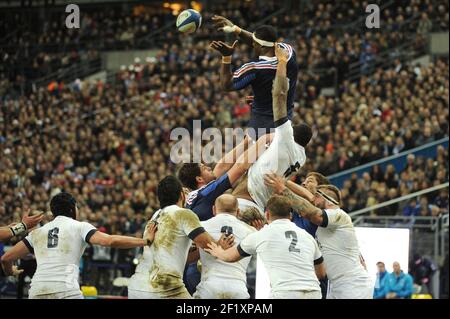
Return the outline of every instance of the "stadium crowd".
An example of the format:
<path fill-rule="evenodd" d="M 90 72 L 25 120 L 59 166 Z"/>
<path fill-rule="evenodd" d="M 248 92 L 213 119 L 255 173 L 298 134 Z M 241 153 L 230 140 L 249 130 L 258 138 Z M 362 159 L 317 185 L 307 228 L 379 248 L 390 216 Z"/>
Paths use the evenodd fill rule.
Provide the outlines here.
<path fill-rule="evenodd" d="M 98 59 L 101 51 L 115 49 L 143 48 L 161 46 L 165 43 L 181 43 L 181 37 L 171 28 L 163 28 L 175 22 L 169 7 L 146 5 L 111 5 L 108 11 L 100 10 L 94 6 L 82 7 L 81 28 L 64 31 L 65 16 L 57 10 L 50 10 L 45 13 L 46 21 L 43 25 L 35 23 L 38 18 L 32 10 L 8 13 L 5 9 L 0 24 L 0 57 L 3 63 L 0 67 L 0 92 L 7 93 L 27 91 L 30 87 L 26 82 L 33 81 L 66 68 L 74 64 Z M 361 14 L 369 2 L 352 1 L 338 2 L 329 1 L 315 2 L 307 2 L 302 6 L 289 11 L 298 13 L 285 13 L 272 17 L 268 22 L 278 28 L 281 34 L 286 40 L 297 44 L 298 62 L 303 71 L 304 82 L 317 82 L 322 86 L 330 86 L 344 79 L 352 63 L 361 73 L 369 74 L 373 69 L 373 64 L 379 54 L 409 41 L 414 41 L 413 53 L 422 53 L 425 46 L 427 32 L 448 30 L 448 3 L 444 1 L 415 0 L 407 2 L 393 2 L 384 7 L 382 1 L 375 1 L 382 9 L 383 31 L 360 32 L 363 21 Z M 226 16 L 239 25 L 250 25 L 258 22 L 281 8 L 280 1 L 266 0 L 263 5 L 254 1 L 219 2 L 209 3 L 202 13 L 204 24 L 215 14 Z M 216 38 L 220 36 L 215 30 L 205 25 L 194 35 L 194 41 Z M 148 39 L 148 35 L 161 28 L 163 31 Z M 20 26 L 12 33 L 9 25 Z M 302 16 L 314 17 L 303 22 Z M 394 50 L 394 56 L 400 54 Z M 336 16 L 333 12 L 339 12 Z"/>

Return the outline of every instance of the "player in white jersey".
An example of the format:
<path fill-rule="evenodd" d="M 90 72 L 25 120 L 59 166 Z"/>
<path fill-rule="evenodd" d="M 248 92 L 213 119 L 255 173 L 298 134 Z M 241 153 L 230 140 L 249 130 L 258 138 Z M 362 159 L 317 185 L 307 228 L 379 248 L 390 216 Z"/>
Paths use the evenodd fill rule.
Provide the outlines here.
<path fill-rule="evenodd" d="M 155 236 L 154 242 L 147 256 L 152 259 L 146 264 L 150 266 L 148 283 L 150 288 L 145 293 L 145 296 L 152 299 L 170 298 L 187 299 L 192 298 L 183 282 L 183 273 L 187 260 L 192 241 L 200 248 L 207 247 L 207 244 L 213 242 L 212 238 L 204 229 L 201 225 L 198 217 L 195 213 L 188 209 L 182 208 L 184 204 L 185 198 L 181 183 L 175 176 L 166 176 L 158 185 L 157 193 L 161 208 L 153 219 L 158 224 L 158 231 Z"/>
<path fill-rule="evenodd" d="M 361 258 L 359 246 L 354 227 L 350 216 L 343 210 L 339 208 L 340 198 L 340 192 L 338 188 L 333 185 L 322 185 L 318 186 L 312 203 L 289 190 L 282 182 L 280 186 L 273 177 L 269 177 L 276 193 L 282 194 L 291 199 L 293 208 L 301 214 L 305 218 L 319 226 L 316 233 L 316 237 L 324 257 L 324 261 L 327 275 L 329 280 L 329 284 L 327 296 L 328 299 L 372 299 L 373 295 L 373 283 L 361 262 Z"/>
<path fill-rule="evenodd" d="M 273 112 L 275 128 L 274 136 L 270 145 L 267 149 L 250 168 L 248 172 L 248 178 L 243 180 L 245 187 L 238 185 L 232 194 L 241 199 L 242 206 L 250 206 L 245 200 L 255 202 L 259 208 L 261 212 L 263 212 L 267 201 L 272 193 L 271 189 L 264 184 L 264 175 L 268 173 L 275 173 L 289 178 L 299 170 L 304 164 L 306 160 L 305 149 L 312 136 L 311 128 L 305 124 L 301 124 L 293 127 L 287 115 L 287 94 L 289 86 L 288 80 L 286 74 L 286 66 L 289 56 L 289 52 L 277 44 L 275 49 L 275 53 L 278 60 L 277 69 L 272 91 L 273 101 Z"/>
<path fill-rule="evenodd" d="M 77 221 L 78 211 L 75 198 L 68 193 L 62 192 L 51 198 L 50 207 L 55 219 L 42 227 L 34 230 L 22 241 L 6 252 L 1 259 L 2 266 L 7 276 L 12 273 L 13 262 L 32 252 L 36 256 L 37 268 L 32 280 L 29 295 L 29 299 L 83 299 L 78 282 L 79 272 L 79 263 L 82 255 L 88 244 L 98 245 L 119 248 L 129 248 L 140 247 L 151 244 L 156 228 L 153 224 L 148 227 L 147 237 L 143 239 L 125 236 L 110 235 L 99 232 L 92 224 Z"/>
<path fill-rule="evenodd" d="M 200 249 L 201 271 L 201 281 L 197 288 L 193 297 L 203 299 L 248 299 L 250 296 L 247 289 L 247 283 L 246 272 L 251 258 L 244 258 L 235 263 L 228 263 L 217 259 Z M 240 243 L 240 241 L 248 235 L 257 230 L 241 221 L 237 217 L 239 212 L 237 199 L 233 195 L 227 194 L 223 194 L 217 198 L 213 207 L 214 217 L 206 221 L 202 221 L 202 225 L 208 233 L 212 236 L 214 240 L 218 241 L 224 232 L 227 236 L 233 234 L 236 243 Z"/>
<path fill-rule="evenodd" d="M 244 238 L 239 245 L 225 250 L 213 243 L 205 250 L 221 260 L 229 262 L 235 262 L 247 256 L 256 254 L 261 259 L 267 270 L 271 286 L 271 297 L 279 299 L 321 299 L 321 293 L 318 278 L 322 278 L 325 274 L 322 255 L 316 242 L 310 235 L 290 221 L 290 214 L 291 206 L 290 202 L 285 196 L 273 195 L 267 203 L 266 216 L 269 224 L 259 231 L 251 234 Z"/>

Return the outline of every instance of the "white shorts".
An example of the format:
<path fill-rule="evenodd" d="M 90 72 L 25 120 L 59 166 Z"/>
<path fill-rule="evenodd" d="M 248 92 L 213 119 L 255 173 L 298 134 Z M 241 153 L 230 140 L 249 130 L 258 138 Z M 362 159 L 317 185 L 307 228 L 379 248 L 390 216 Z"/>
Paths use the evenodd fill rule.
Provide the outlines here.
<path fill-rule="evenodd" d="M 308 291 L 302 290 L 304 291 L 298 290 L 300 291 L 285 291 L 271 292 L 270 298 L 273 299 L 321 299 L 322 296 L 321 291 L 317 290 Z"/>
<path fill-rule="evenodd" d="M 206 281 L 203 281 L 197 286 L 196 291 L 193 296 L 196 299 L 249 299 L 250 297 L 247 288 L 246 283 L 241 281 L 231 280 L 210 280 Z"/>
<path fill-rule="evenodd" d="M 238 202 L 238 207 L 241 212 L 247 209 L 248 208 L 253 207 L 257 209 L 261 214 L 263 217 L 264 215 L 264 210 L 261 208 L 255 203 L 249 200 L 241 198 L 237 198 Z"/>
<path fill-rule="evenodd" d="M 373 299 L 374 288 L 372 283 L 369 279 L 368 281 L 356 282 L 358 281 L 352 282 L 339 282 L 334 284 L 329 281 L 328 284 L 327 299 Z"/>
<path fill-rule="evenodd" d="M 153 294 L 147 291 L 141 291 L 128 288 L 128 299 L 155 299 Z"/>
<path fill-rule="evenodd" d="M 84 299 L 84 298 L 81 291 L 79 290 L 69 290 L 69 291 L 54 293 L 47 294 L 33 295 L 32 292 L 29 295 L 29 299 Z"/>

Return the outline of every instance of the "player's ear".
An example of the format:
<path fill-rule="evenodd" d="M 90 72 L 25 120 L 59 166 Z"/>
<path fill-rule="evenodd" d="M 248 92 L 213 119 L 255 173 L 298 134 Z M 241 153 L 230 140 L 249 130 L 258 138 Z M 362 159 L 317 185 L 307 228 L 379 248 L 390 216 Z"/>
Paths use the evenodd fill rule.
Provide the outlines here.
<path fill-rule="evenodd" d="M 236 213 L 236 217 L 239 218 L 241 214 L 240 215 L 241 212 L 239 208 L 237 208 Z"/>
<path fill-rule="evenodd" d="M 204 180 L 202 176 L 196 176 L 196 180 L 197 184 L 200 184 L 204 182 Z"/>
<path fill-rule="evenodd" d="M 265 216 L 268 224 L 269 222 L 270 224 L 270 214 L 268 210 L 265 211 Z"/>
<path fill-rule="evenodd" d="M 216 216 L 216 207 L 214 204 L 212 208 L 213 214 L 213 216 Z"/>

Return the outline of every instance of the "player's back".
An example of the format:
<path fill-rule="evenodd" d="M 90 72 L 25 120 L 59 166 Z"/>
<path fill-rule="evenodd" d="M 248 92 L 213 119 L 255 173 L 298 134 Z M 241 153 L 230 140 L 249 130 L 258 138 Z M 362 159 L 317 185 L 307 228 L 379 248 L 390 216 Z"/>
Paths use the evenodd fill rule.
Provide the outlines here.
<path fill-rule="evenodd" d="M 68 217 L 62 216 L 57 216 L 54 220 L 31 232 L 25 239 L 27 246 L 33 250 L 37 263 L 37 267 L 31 283 L 31 290 L 34 295 L 49 294 L 79 289 L 78 279 L 79 273 L 79 262 L 89 239 L 96 230 L 95 227 L 85 222 L 80 222 Z"/>
<path fill-rule="evenodd" d="M 299 228 L 293 223 L 287 219 L 280 219 L 274 221 L 258 232 L 249 236 L 241 245 L 243 250 L 247 252 L 246 247 L 256 247 L 256 252 L 258 256 L 262 261 L 268 273 L 272 289 L 272 296 L 278 292 L 295 291 L 320 291 L 320 286 L 315 271 L 314 263 L 321 263 L 322 257 L 316 242 L 307 232 Z"/>
<path fill-rule="evenodd" d="M 293 129 L 291 121 L 286 121 L 285 123 L 275 128 L 274 137 L 270 145 L 258 159 L 249 169 L 248 182 L 248 192 L 259 207 L 263 210 L 267 201 L 273 193 L 271 189 L 264 184 L 264 175 L 270 173 L 274 173 L 288 178 L 294 174 L 304 165 L 306 159 L 305 148 L 295 142 L 293 134 Z"/>
<path fill-rule="evenodd" d="M 152 256 L 152 266 L 150 272 L 150 292 L 155 294 L 155 298 L 169 298 L 173 297 L 188 298 L 190 297 L 183 283 L 183 273 L 185 266 L 189 249 L 192 242 L 190 238 L 195 238 L 196 232 L 202 230 L 199 219 L 195 213 L 188 209 L 181 208 L 175 204 L 162 209 L 157 218 L 158 226 L 154 241 L 151 247 L 150 252 Z"/>
<path fill-rule="evenodd" d="M 237 262 L 233 263 L 224 262 L 200 250 L 200 258 L 202 265 L 202 281 L 236 280 L 246 284 L 246 270 L 251 258 L 244 258 Z M 225 213 L 221 213 L 207 221 L 201 222 L 206 231 L 212 236 L 215 241 L 219 240 L 223 232 L 226 232 L 235 236 L 235 244 L 239 244 L 241 240 L 251 233 L 256 231 L 254 228 L 237 219 L 235 216 Z"/>
<path fill-rule="evenodd" d="M 319 245 L 324 257 L 324 262 L 328 278 L 331 282 L 344 281 L 351 281 L 359 278 L 368 279 L 370 278 L 361 264 L 360 259 L 360 251 L 356 233 L 351 218 L 346 212 L 341 209 L 325 209 L 324 211 L 327 215 L 327 224 L 322 227 L 318 227 L 316 234 Z"/>

